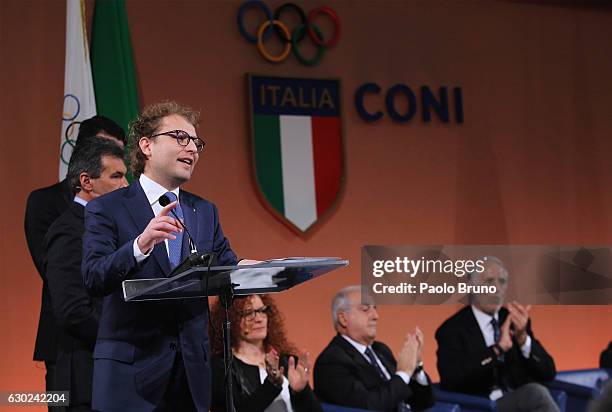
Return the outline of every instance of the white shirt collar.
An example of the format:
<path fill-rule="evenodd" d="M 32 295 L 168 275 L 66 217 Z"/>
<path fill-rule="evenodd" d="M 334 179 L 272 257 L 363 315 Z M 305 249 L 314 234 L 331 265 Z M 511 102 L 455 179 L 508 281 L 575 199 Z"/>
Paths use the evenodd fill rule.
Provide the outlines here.
<path fill-rule="evenodd" d="M 80 204 L 85 207 L 86 206 L 88 202 L 84 199 L 78 196 L 78 194 L 76 195 L 75 196 L 73 200 L 77 203 Z"/>
<path fill-rule="evenodd" d="M 360 343 L 354 340 L 348 336 L 343 334 L 340 335 L 346 340 L 359 352 L 364 355 L 367 348 L 367 346 Z"/>
<path fill-rule="evenodd" d="M 475 307 L 474 305 L 471 305 L 471 308 L 481 330 L 484 331 L 491 327 L 491 321 L 494 317 L 497 322 L 499 319 L 499 311 L 495 312 L 494 316 L 492 316 Z"/>
<path fill-rule="evenodd" d="M 139 177 L 139 182 L 150 204 L 153 205 L 159 202 L 159 197 L 168 192 L 168 190 L 147 176 L 143 173 Z M 175 194 L 178 200 L 179 198 L 179 188 L 172 190 L 171 192 Z"/>

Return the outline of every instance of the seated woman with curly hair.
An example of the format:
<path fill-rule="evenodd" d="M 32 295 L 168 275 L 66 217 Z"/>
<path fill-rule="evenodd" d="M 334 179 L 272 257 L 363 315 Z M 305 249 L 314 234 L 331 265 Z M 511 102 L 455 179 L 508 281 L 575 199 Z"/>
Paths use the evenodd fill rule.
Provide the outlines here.
<path fill-rule="evenodd" d="M 311 367 L 308 353 L 301 354 L 298 360 L 295 356 L 297 352 L 294 345 L 287 341 L 282 317 L 272 298 L 267 295 L 251 295 L 235 300 L 229 314 L 232 323 L 231 332 L 233 359 L 230 372 L 233 386 L 234 405 L 236 412 L 245 411 L 292 411 L 297 412 L 323 411 L 308 384 Z M 209 328 L 213 353 L 212 366 L 212 410 L 216 412 L 226 411 L 225 399 L 224 378 L 222 323 L 226 316 L 221 304 L 216 302 L 211 311 L 212 322 Z"/>

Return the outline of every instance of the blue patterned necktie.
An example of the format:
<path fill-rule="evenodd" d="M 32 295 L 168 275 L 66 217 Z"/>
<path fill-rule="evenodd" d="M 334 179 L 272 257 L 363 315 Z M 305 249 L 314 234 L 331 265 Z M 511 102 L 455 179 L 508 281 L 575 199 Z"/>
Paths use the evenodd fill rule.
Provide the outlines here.
<path fill-rule="evenodd" d="M 181 261 L 182 254 L 183 232 L 178 233 L 172 232 L 177 237 L 174 240 L 168 239 L 168 254 L 171 270 L 178 266 Z M 180 204 L 176 204 L 178 205 L 173 209 L 175 213 L 179 218 L 179 219 L 183 220 L 183 213 Z M 175 202 L 177 199 L 176 195 L 172 192 L 168 192 L 164 194 L 169 198 L 171 202 Z M 170 212 L 169 216 L 174 217 Z"/>

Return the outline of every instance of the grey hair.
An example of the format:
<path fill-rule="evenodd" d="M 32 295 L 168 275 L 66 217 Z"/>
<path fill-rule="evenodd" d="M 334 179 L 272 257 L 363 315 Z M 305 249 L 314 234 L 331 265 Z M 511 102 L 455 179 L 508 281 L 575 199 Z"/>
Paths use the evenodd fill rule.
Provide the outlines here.
<path fill-rule="evenodd" d="M 486 262 L 492 262 L 497 264 L 503 271 L 506 275 L 506 276 L 510 275 L 507 268 L 502 261 L 502 260 L 494 256 L 484 256 L 477 259 Z M 476 270 L 472 270 L 474 271 L 468 272 L 467 277 L 468 281 L 472 280 L 474 275 L 476 272 Z"/>
<path fill-rule="evenodd" d="M 507 268 L 504 264 L 502 260 L 494 256 L 484 256 L 477 259 L 486 262 L 492 262 L 498 265 L 508 278 L 509 272 Z M 474 275 L 477 273 L 475 269 L 467 274 L 467 279 L 470 284 L 472 284 L 474 280 Z M 475 296 L 472 292 L 469 296 L 469 303 L 473 305 Z M 482 272 L 478 272 L 479 274 Z"/>
<path fill-rule="evenodd" d="M 86 172 L 90 178 L 99 178 L 103 170 L 102 161 L 103 156 L 114 157 L 123 161 L 124 159 L 124 153 L 122 148 L 112 141 L 102 138 L 96 138 L 92 137 L 77 145 L 72 154 L 69 163 L 66 177 L 74 194 L 80 192 L 80 174 Z"/>
<path fill-rule="evenodd" d="M 351 285 L 344 288 L 337 292 L 332 301 L 332 319 L 334 327 L 337 329 L 338 323 L 338 312 L 346 310 L 350 307 L 349 295 L 355 292 L 362 292 L 362 285 Z"/>

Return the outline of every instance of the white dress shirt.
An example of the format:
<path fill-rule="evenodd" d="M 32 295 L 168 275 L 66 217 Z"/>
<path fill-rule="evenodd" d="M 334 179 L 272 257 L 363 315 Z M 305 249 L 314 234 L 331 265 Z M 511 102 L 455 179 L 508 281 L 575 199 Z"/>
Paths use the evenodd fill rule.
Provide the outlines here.
<path fill-rule="evenodd" d="M 159 184 L 148 177 L 144 173 L 140 175 L 139 182 L 145 194 L 155 216 L 160 213 L 163 208 L 159 203 L 159 197 L 170 191 Z M 139 237 L 134 240 L 133 249 L 134 256 L 137 262 L 140 262 L 147 258 L 151 253 L 153 249 L 145 252 L 149 253 L 143 253 L 138 246 L 137 242 Z M 171 190 L 179 200 L 179 188 Z M 164 240 L 166 247 L 166 253 L 168 253 L 168 241 Z"/>
<path fill-rule="evenodd" d="M 78 196 L 78 194 L 74 197 L 73 201 L 77 203 L 82 205 L 84 207 L 86 206 L 88 202 L 84 199 Z"/>

